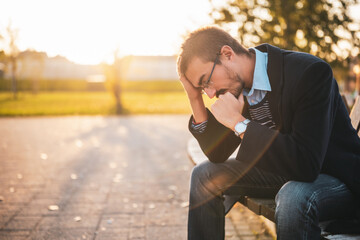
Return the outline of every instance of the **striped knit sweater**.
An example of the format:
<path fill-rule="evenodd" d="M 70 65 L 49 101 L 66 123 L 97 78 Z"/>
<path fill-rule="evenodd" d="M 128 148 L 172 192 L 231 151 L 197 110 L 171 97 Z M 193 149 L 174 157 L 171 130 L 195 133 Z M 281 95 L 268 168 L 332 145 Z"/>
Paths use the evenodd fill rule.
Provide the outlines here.
<path fill-rule="evenodd" d="M 270 129 L 274 129 L 276 126 L 273 120 L 273 118 L 271 114 L 268 100 L 267 95 L 266 95 L 262 101 L 257 104 L 250 106 L 249 107 L 249 112 L 252 120 L 270 128 Z"/>

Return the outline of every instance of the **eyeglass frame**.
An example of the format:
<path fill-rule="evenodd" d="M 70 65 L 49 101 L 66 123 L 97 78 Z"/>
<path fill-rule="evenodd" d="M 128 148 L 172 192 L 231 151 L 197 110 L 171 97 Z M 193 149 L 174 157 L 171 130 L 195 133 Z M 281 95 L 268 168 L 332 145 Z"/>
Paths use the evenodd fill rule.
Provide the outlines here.
<path fill-rule="evenodd" d="M 216 57 L 214 61 L 214 64 L 212 68 L 211 72 L 208 79 L 206 79 L 208 80 L 201 85 L 204 85 L 200 87 L 203 89 L 204 91 L 204 89 L 209 87 L 210 85 L 212 75 L 214 71 L 216 65 L 219 59 L 219 57 L 221 54 L 222 53 L 218 53 L 217 52 Z"/>

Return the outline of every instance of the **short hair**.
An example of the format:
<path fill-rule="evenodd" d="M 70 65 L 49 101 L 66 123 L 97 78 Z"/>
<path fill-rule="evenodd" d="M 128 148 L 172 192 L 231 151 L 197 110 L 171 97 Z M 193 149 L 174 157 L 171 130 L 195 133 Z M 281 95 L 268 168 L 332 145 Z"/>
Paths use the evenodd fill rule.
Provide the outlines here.
<path fill-rule="evenodd" d="M 202 61 L 206 62 L 210 61 L 214 62 L 217 54 L 219 54 L 223 46 L 226 45 L 230 46 L 236 54 L 244 54 L 248 56 L 250 55 L 249 51 L 245 48 L 234 38 L 230 34 L 223 30 L 217 27 L 211 26 L 207 26 L 198 29 L 190 33 L 186 38 L 181 47 L 179 56 L 177 60 L 178 70 L 178 74 L 185 74 L 186 71 L 190 62 L 195 56 L 200 58 Z"/>

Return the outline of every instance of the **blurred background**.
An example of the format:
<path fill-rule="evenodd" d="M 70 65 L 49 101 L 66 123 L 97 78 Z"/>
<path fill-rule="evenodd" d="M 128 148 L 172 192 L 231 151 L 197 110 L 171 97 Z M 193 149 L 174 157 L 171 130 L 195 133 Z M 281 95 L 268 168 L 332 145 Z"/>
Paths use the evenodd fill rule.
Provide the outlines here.
<path fill-rule="evenodd" d="M 53 0 L 0 0 L 0 116 L 73 115 L 157 114 L 190 113 L 187 98 L 178 79 L 176 71 L 176 60 L 180 45 L 187 33 L 202 26 L 211 24 L 223 27 L 247 47 L 252 47 L 262 43 L 269 43 L 282 48 L 311 53 L 329 62 L 333 68 L 335 76 L 350 108 L 360 90 L 360 2 L 356 0 L 283 0 L 196 0 L 169 1 L 163 0 L 139 1 L 121 0 L 93 0 L 89 1 Z M 211 103 L 206 97 L 206 105 Z"/>

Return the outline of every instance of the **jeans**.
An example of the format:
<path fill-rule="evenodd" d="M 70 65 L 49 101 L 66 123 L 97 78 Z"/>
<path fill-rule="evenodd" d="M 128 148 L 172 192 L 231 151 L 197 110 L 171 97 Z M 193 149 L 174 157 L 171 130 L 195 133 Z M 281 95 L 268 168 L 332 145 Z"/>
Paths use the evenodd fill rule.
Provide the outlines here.
<path fill-rule="evenodd" d="M 355 203 L 352 195 L 346 187 L 344 183 L 333 177 L 321 173 L 318 178 L 312 183 L 308 183 L 292 181 L 288 181 L 284 178 L 254 167 L 250 169 L 243 163 L 239 161 L 231 159 L 223 163 L 212 163 L 208 161 L 198 165 L 193 169 L 190 184 L 189 210 L 188 221 L 188 240 L 220 240 L 224 239 L 225 233 L 225 215 L 224 196 L 276 197 L 276 215 L 275 213 L 278 239 L 320 239 L 321 230 L 318 222 L 337 218 L 352 216 Z"/>
<path fill-rule="evenodd" d="M 289 181 L 282 187 L 276 197 L 276 209 L 275 214 L 277 235 L 279 240 L 284 239 L 320 239 L 321 229 L 318 223 L 331 220 L 351 218 L 355 217 L 356 202 L 353 196 L 344 183 L 334 177 L 324 174 L 320 174 L 314 182 L 305 182 Z"/>

